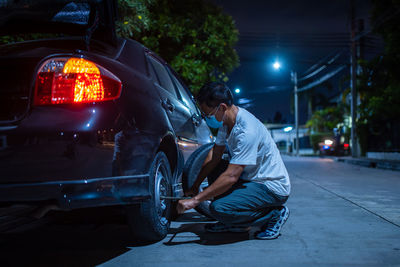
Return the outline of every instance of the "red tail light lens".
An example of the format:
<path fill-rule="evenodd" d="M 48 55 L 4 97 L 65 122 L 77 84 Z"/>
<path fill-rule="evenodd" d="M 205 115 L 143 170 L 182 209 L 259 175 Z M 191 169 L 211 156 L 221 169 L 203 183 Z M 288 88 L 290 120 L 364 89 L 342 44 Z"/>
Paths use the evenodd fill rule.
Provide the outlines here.
<path fill-rule="evenodd" d="M 78 103 L 83 103 L 105 101 L 119 98 L 122 85 L 120 80 L 110 72 L 104 68 L 88 60 L 81 58 L 52 58 L 43 63 L 38 72 L 36 79 L 34 105 L 41 105 Z"/>

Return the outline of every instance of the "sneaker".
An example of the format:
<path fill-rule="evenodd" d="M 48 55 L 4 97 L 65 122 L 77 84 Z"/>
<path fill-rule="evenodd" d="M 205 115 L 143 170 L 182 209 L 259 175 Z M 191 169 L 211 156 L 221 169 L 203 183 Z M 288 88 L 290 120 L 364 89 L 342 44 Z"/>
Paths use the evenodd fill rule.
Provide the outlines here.
<path fill-rule="evenodd" d="M 257 239 L 261 239 L 268 240 L 277 238 L 280 234 L 281 229 L 284 223 L 285 223 L 289 216 L 289 209 L 285 206 L 280 210 L 280 214 L 277 216 L 272 217 L 267 223 L 264 230 L 258 233 L 256 236 Z"/>
<path fill-rule="evenodd" d="M 227 232 L 237 232 L 235 233 L 247 232 L 249 229 L 249 227 L 237 226 L 228 226 L 220 222 L 216 222 L 218 223 L 208 224 L 205 226 L 205 230 L 208 232 L 218 233 Z"/>

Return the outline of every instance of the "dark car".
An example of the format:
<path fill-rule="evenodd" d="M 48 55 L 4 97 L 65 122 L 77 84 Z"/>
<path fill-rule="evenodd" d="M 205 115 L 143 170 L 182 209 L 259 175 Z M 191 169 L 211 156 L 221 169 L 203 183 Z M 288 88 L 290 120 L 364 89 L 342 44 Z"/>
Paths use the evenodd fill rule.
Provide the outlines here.
<path fill-rule="evenodd" d="M 323 142 L 318 143 L 319 147 L 319 155 L 323 155 L 346 156 L 350 154 L 350 148 L 349 144 L 342 141 L 340 137 L 341 136 L 336 136 L 332 137 L 327 137 L 323 139 Z"/>
<path fill-rule="evenodd" d="M 172 68 L 152 51 L 135 41 L 116 37 L 114 22 L 116 10 L 115 1 L 68 1 L 64 0 L 30 1 L 8 1 L 1 2 L 0 29 L 2 36 L 38 36 L 46 39 L 11 43 L 0 47 L 0 162 L 0 205 L 29 204 L 41 207 L 45 210 L 54 209 L 67 210 L 102 206 L 123 205 L 127 207 L 128 220 L 138 238 L 149 240 L 159 240 L 166 236 L 170 222 L 171 200 L 164 197 L 182 196 L 182 172 L 189 156 L 200 146 L 211 143 L 213 139 L 209 129 L 201 117 L 190 92 Z"/>

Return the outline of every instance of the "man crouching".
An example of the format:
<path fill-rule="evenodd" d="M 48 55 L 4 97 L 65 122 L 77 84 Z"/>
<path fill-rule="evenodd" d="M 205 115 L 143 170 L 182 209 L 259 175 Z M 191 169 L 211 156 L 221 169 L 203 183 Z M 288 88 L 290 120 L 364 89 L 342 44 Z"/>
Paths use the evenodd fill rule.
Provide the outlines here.
<path fill-rule="evenodd" d="M 185 195 L 195 195 L 191 199 L 180 200 L 177 207 L 179 214 L 193 208 L 203 201 L 213 199 L 209 211 L 218 222 L 214 224 L 208 224 L 205 229 L 210 232 L 247 232 L 250 226 L 260 226 L 262 230 L 255 235 L 257 239 L 273 239 L 279 237 L 282 226 L 290 215 L 287 207 L 282 205 L 287 201 L 290 191 L 290 182 L 288 174 L 276 145 L 266 127 L 253 115 L 246 110 L 234 105 L 232 93 L 224 83 L 212 82 L 204 85 L 200 90 L 197 99 L 202 115 L 209 127 L 218 128 L 218 132 L 212 152 L 212 159 L 204 164 L 193 186 Z M 226 148 L 230 157 L 229 164 L 226 170 L 214 181 L 203 191 L 198 193 L 199 186 L 212 170 L 217 166 Z"/>

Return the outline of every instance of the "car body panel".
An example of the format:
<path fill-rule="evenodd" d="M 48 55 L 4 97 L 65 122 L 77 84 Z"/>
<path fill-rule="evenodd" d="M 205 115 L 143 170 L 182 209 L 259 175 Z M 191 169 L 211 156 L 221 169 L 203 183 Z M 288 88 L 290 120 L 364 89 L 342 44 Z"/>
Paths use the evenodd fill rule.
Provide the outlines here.
<path fill-rule="evenodd" d="M 173 191 L 175 195 L 181 194 L 180 182 L 183 167 L 186 159 L 200 145 L 212 141 L 208 127 L 203 122 L 198 125 L 193 120 L 194 111 L 190 110 L 177 96 L 168 96 L 169 101 L 175 106 L 172 112 L 163 103 L 168 93 L 156 83 L 156 79 L 149 70 L 146 55 L 149 51 L 141 45 L 131 40 L 120 40 L 114 49 L 97 41 L 92 42 L 93 49 L 89 51 L 81 50 L 83 41 L 78 38 L 65 40 L 37 41 L 1 47 L 0 65 L 3 70 L 9 66 L 8 62 L 13 62 L 14 66 L 2 78 L 9 87 L 1 89 L 2 100 L 7 108 L 2 108 L 0 124 L 0 167 L 1 171 L 0 186 L 0 202 L 49 202 L 61 209 L 133 203 L 147 199 L 149 195 L 147 179 L 151 162 L 158 150 L 163 149 L 168 154 L 173 175 Z M 34 106 L 32 99 L 36 74 L 42 62 L 55 56 L 60 57 L 82 57 L 98 64 L 117 75 L 123 84 L 120 98 L 110 101 L 79 104 L 67 104 L 44 106 Z M 17 102 L 19 109 L 13 108 Z M 16 97 L 20 97 L 20 102 L 16 101 Z M 203 136 L 198 135 L 200 129 Z M 164 61 L 163 67 L 168 68 Z M 31 64 L 24 64 L 30 60 Z"/>
<path fill-rule="evenodd" d="M 149 175 L 139 175 L 112 177 L 97 179 L 84 179 L 69 181 L 57 181 L 34 183 L 28 183 L 8 184 L 0 186 L 0 201 L 4 205 L 10 203 L 30 203 L 32 204 L 43 203 L 43 205 L 52 205 L 54 209 L 69 210 L 79 208 L 97 207 L 101 206 L 120 205 L 130 204 L 145 200 L 151 197 L 148 189 L 148 183 Z"/>
<path fill-rule="evenodd" d="M 115 1 L 92 1 L 44 0 L 38 1 L 39 5 L 49 2 L 49 12 L 43 20 L 38 9 L 24 19 L 19 18 L 30 6 L 24 6 L 0 20 L 0 32 L 10 34 L 22 28 L 29 33 L 38 31 L 59 33 L 64 31 L 68 36 L 21 42 L 0 46 L 0 78 L 2 82 L 0 89 L 0 205 L 14 203 L 45 203 L 53 205 L 60 209 L 67 209 L 136 203 L 150 198 L 149 172 L 153 159 L 159 150 L 165 153 L 171 166 L 173 195 L 182 195 L 181 180 L 182 171 L 186 160 L 197 147 L 213 141 L 209 128 L 201 118 L 192 96 L 179 77 L 165 61 L 136 41 L 116 37 L 114 28 L 115 10 Z M 117 99 L 100 102 L 81 103 L 34 106 L 35 80 L 40 67 L 47 59 L 56 58 L 78 57 L 92 62 L 110 72 L 120 80 L 122 85 L 121 94 Z M 62 6 L 71 2 L 79 5 L 88 2 L 91 14 L 86 24 L 76 23 L 69 25 L 65 21 L 53 20 L 57 12 L 50 14 L 56 5 Z M 156 59 L 170 81 L 170 89 L 163 86 L 149 58 Z M 63 11 L 68 16 L 74 17 L 74 11 Z M 30 26 L 23 28 L 31 18 L 33 22 Z M 27 1 L 14 1 L 22 5 Z M 50 18 L 50 24 L 42 23 Z M 12 27 L 10 21 L 17 22 Z M 35 28 L 39 24 L 45 26 Z"/>

